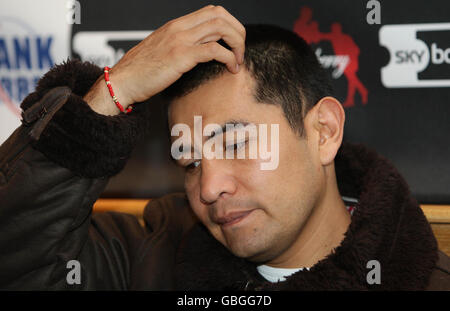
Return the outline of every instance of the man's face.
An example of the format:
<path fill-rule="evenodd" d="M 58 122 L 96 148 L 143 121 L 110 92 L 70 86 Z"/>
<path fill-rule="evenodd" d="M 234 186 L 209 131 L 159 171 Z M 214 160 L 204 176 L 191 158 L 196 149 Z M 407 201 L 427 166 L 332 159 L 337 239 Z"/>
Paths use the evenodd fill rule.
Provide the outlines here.
<path fill-rule="evenodd" d="M 275 142 L 271 141 L 270 129 L 272 124 L 279 124 L 279 158 L 278 167 L 273 170 L 262 170 L 260 164 L 269 161 L 260 158 L 250 159 L 247 149 L 245 159 L 207 159 L 203 156 L 202 160 L 190 159 L 179 159 L 179 164 L 186 167 L 185 188 L 191 207 L 194 212 L 215 238 L 237 256 L 257 262 L 265 262 L 275 259 L 289 249 L 297 240 L 305 223 L 320 195 L 323 181 L 320 176 L 320 163 L 309 139 L 301 138 L 291 129 L 280 107 L 276 105 L 257 103 L 252 95 L 254 81 L 244 68 L 237 74 L 226 73 L 204 84 L 189 94 L 174 101 L 169 108 L 169 128 L 180 123 L 188 124 L 194 137 L 194 116 L 202 116 L 202 130 L 207 125 L 213 123 L 221 125 L 236 120 L 256 125 L 267 124 L 268 132 L 268 151 Z M 249 136 L 246 136 L 247 143 L 237 147 L 249 149 Z M 171 137 L 173 141 L 179 137 Z M 203 143 L 208 139 L 204 136 Z"/>

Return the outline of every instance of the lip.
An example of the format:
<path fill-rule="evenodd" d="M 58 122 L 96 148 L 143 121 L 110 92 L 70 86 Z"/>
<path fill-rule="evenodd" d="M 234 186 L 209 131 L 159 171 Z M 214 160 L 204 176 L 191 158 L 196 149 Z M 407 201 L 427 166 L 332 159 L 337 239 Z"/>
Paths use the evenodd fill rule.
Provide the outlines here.
<path fill-rule="evenodd" d="M 216 218 L 215 221 L 218 224 L 222 227 L 229 227 L 238 223 L 248 216 L 248 215 L 254 211 L 255 210 L 248 210 L 250 211 L 232 212 L 225 215 L 226 216 Z"/>

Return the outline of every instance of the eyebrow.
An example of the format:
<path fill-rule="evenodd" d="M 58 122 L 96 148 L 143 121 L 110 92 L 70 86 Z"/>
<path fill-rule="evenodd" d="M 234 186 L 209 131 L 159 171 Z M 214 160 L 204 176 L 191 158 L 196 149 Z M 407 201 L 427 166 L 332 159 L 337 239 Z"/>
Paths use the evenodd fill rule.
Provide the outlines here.
<path fill-rule="evenodd" d="M 233 125 L 233 129 L 235 125 L 243 125 L 244 127 L 251 124 L 249 121 L 245 120 L 240 120 L 232 119 L 227 121 L 221 125 L 221 133 L 223 134 L 227 132 L 228 131 L 227 126 L 228 125 Z M 204 143 L 206 142 L 215 136 L 215 132 L 213 131 L 211 135 L 206 138 Z"/>

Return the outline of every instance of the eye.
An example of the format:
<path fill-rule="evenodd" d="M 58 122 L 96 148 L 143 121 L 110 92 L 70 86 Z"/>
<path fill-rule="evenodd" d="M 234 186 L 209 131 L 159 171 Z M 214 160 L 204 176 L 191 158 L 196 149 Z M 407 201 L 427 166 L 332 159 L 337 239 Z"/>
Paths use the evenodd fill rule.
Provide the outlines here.
<path fill-rule="evenodd" d="M 201 161 L 200 160 L 196 160 L 198 161 L 195 161 L 185 166 L 185 170 L 187 171 L 191 171 L 193 170 L 199 166 Z"/>
<path fill-rule="evenodd" d="M 236 151 L 244 147 L 247 142 L 248 141 L 244 141 L 230 145 L 227 146 L 226 149 L 232 148 L 235 152 Z"/>

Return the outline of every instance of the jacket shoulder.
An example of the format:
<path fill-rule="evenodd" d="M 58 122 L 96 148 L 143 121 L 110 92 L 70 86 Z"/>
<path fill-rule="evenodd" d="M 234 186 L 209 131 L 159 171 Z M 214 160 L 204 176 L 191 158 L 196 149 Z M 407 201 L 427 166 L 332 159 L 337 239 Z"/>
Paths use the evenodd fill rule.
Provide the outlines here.
<path fill-rule="evenodd" d="M 427 290 L 434 291 L 450 291 L 450 258 L 446 254 L 439 250 L 438 255 L 438 260 L 434 269 L 431 275 L 429 284 Z"/>

